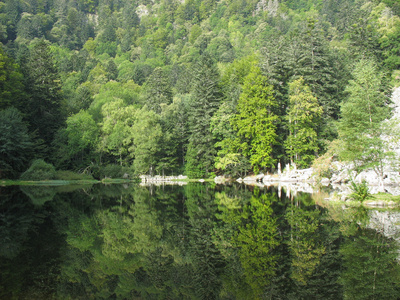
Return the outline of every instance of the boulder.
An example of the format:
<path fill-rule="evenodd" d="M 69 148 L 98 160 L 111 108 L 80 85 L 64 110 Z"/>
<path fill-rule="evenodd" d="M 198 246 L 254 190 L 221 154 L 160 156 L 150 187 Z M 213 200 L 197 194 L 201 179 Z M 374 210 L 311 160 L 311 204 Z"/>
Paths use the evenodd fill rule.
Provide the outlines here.
<path fill-rule="evenodd" d="M 326 178 L 322 178 L 320 182 L 322 184 L 320 185 L 327 186 L 330 184 L 330 179 L 329 179 L 325 177 Z"/>

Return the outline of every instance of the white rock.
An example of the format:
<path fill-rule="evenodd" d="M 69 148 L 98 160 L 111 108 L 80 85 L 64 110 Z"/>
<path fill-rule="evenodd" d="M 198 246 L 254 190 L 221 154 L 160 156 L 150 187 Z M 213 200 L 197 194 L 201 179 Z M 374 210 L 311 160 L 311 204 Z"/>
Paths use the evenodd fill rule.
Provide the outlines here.
<path fill-rule="evenodd" d="M 322 178 L 320 182 L 323 186 L 328 186 L 330 184 L 330 180 L 329 179 L 325 177 L 326 178 Z"/>

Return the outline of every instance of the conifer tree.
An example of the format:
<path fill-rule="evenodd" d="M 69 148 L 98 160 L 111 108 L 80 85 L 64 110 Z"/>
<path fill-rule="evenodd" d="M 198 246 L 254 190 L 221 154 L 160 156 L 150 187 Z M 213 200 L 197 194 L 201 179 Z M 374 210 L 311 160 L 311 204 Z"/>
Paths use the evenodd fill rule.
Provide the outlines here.
<path fill-rule="evenodd" d="M 148 106 L 148 108 L 159 114 L 161 113 L 162 107 L 164 105 L 170 104 L 172 101 L 172 94 L 171 85 L 169 79 L 161 68 L 156 68 L 146 81 L 144 89 L 144 104 Z"/>
<path fill-rule="evenodd" d="M 25 86 L 28 97 L 21 106 L 21 110 L 27 117 L 32 131 L 37 130 L 39 136 L 48 146 L 52 141 L 55 133 L 64 119 L 61 108 L 63 103 L 60 80 L 57 70 L 53 62 L 53 58 L 50 52 L 47 43 L 43 40 L 39 40 L 30 51 L 25 65 L 23 69 L 26 80 Z"/>
<path fill-rule="evenodd" d="M 212 117 L 218 108 L 222 96 L 219 84 L 219 75 L 217 69 L 209 55 L 205 52 L 199 60 L 196 66 L 196 73 L 194 74 L 192 92 L 192 99 L 189 111 L 190 111 L 189 120 L 190 128 L 190 132 L 187 160 L 188 165 L 186 169 L 189 176 L 203 176 L 209 173 L 212 168 L 216 151 L 214 147 L 215 142 L 209 128 Z M 192 172 L 189 168 L 190 167 L 197 171 Z"/>

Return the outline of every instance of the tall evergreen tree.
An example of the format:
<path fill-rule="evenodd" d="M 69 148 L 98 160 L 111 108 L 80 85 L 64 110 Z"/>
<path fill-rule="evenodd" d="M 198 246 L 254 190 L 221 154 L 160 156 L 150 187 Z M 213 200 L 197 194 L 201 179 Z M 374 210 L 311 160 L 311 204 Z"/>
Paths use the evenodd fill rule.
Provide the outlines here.
<path fill-rule="evenodd" d="M 26 165 L 32 157 L 34 144 L 33 144 L 26 125 L 23 121 L 21 113 L 15 107 L 10 107 L 0 111 L 0 178 L 5 177 L 9 178 L 13 177 L 26 168 Z"/>
<path fill-rule="evenodd" d="M 216 67 L 209 55 L 205 53 L 200 58 L 195 67 L 196 71 L 193 78 L 192 97 L 190 108 L 189 122 L 190 126 L 190 133 L 188 151 L 186 158 L 187 162 L 186 171 L 189 176 L 203 176 L 208 174 L 211 170 L 213 166 L 214 158 L 216 151 L 214 147 L 215 142 L 210 131 L 210 125 L 211 119 L 218 108 L 222 95 L 219 84 L 219 75 Z"/>
<path fill-rule="evenodd" d="M 21 109 L 26 116 L 29 122 L 31 131 L 37 130 L 39 136 L 48 146 L 52 141 L 55 133 L 62 123 L 65 117 L 61 110 L 63 99 L 61 91 L 60 79 L 56 68 L 53 62 L 53 58 L 50 52 L 47 44 L 44 40 L 40 40 L 31 48 L 26 63 L 23 67 L 23 71 L 26 79 L 25 83 L 27 98 L 22 104 Z"/>
<path fill-rule="evenodd" d="M 164 71 L 160 68 L 155 68 L 153 72 L 148 78 L 145 84 L 144 91 L 144 102 L 148 107 L 148 108 L 159 114 L 161 113 L 162 107 L 164 105 L 169 105 L 172 101 L 172 91 L 170 82 Z"/>
<path fill-rule="evenodd" d="M 0 46 L 0 110 L 10 106 L 18 107 L 23 96 L 23 90 L 22 75 L 18 69 L 18 65 L 13 62 L 11 58 L 6 55 Z"/>

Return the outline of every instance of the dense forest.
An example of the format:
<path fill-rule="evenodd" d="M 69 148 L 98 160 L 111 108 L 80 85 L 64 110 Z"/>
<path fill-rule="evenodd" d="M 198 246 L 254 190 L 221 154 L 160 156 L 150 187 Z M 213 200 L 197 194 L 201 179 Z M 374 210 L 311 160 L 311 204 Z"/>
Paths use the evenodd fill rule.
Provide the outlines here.
<path fill-rule="evenodd" d="M 95 177 L 117 177 L 123 174 L 185 174 L 192 178 L 211 177 L 219 173 L 235 176 L 273 170 L 278 163 L 294 162 L 300 167 L 309 167 L 314 160 L 338 146 L 343 159 L 363 158 L 361 164 L 371 166 L 389 155 L 381 136 L 389 133 L 383 121 L 390 117 L 390 97 L 392 88 L 400 83 L 400 3 L 395 0 L 260 0 L 205 0 L 2 0 L 0 7 L 0 178 L 17 178 L 34 162 L 43 159 L 57 169 L 91 174 Z"/>

